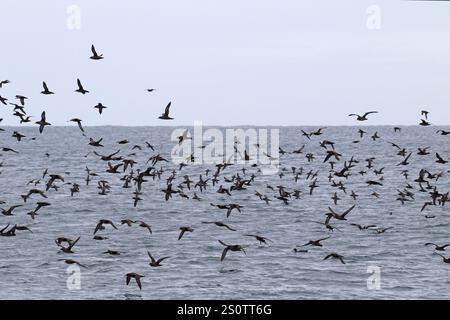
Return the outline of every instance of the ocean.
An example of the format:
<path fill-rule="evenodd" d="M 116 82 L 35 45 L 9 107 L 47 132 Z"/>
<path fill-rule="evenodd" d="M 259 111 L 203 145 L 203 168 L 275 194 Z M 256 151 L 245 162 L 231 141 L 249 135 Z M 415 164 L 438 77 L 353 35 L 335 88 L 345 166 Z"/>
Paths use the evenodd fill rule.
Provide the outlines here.
<path fill-rule="evenodd" d="M 450 190 L 449 165 L 435 162 L 436 151 L 445 159 L 450 158 L 450 137 L 437 134 L 438 127 L 405 126 L 395 133 L 392 126 L 326 127 L 322 135 L 305 138 L 300 131 L 312 132 L 319 127 L 279 127 L 279 145 L 285 154 L 280 155 L 278 173 L 264 174 L 250 164 L 232 164 L 219 173 L 217 185 L 212 186 L 212 176 L 217 167 L 213 164 L 189 164 L 181 169 L 171 161 L 171 152 L 178 142 L 170 140 L 174 127 L 86 127 L 86 137 L 75 127 L 46 127 L 42 136 L 35 127 L 2 127 L 6 130 L 0 133 L 0 147 L 11 148 L 19 153 L 0 151 L 0 193 L 1 209 L 20 204 L 10 216 L 0 215 L 0 228 L 16 225 L 28 226 L 31 231 L 19 230 L 14 237 L 0 237 L 0 299 L 431 299 L 449 299 L 450 268 L 427 242 L 450 244 L 450 216 L 445 205 L 428 206 L 421 212 L 423 203 L 430 200 L 430 189 L 421 190 L 416 180 L 422 168 L 434 174 L 443 173 L 439 179 L 428 179 L 442 194 Z M 116 173 L 105 172 L 109 165 L 94 154 L 108 155 L 118 150 L 121 157 L 135 160 L 134 173 L 150 167 L 149 158 L 157 154 L 167 159 L 154 165 L 156 169 L 164 168 L 160 178 L 146 177 L 137 206 L 133 206 L 134 183 L 130 181 L 130 188 L 123 188 L 123 167 Z M 356 161 L 347 178 L 333 176 L 332 180 L 344 182 L 345 191 L 329 183 L 330 163 L 324 161 L 327 150 L 319 145 L 324 140 L 332 141 L 336 150 L 341 156 L 339 161 L 334 159 L 337 172 L 352 158 Z M 166 202 L 163 191 L 172 170 L 176 170 L 172 183 L 174 191 L 187 174 L 194 182 L 190 190 L 183 186 L 188 199 L 175 194 Z M 50 173 L 61 175 L 65 181 L 55 181 L 58 190 L 52 188 L 44 193 L 48 198 L 33 193 L 25 203 L 21 197 L 31 189 L 45 190 Z M 328 206 L 340 213 L 354 205 L 354 209 L 346 216 L 347 221 L 330 219 L 335 230 L 331 231 L 318 222 L 325 222 Z M 236 174 L 243 179 L 255 178 L 245 189 L 229 191 L 231 195 L 216 192 L 220 185 L 229 189 Z M 72 253 L 63 253 L 54 241 L 57 237 L 80 238 Z M 95 226 L 100 219 L 110 219 L 118 229 L 108 226 L 96 233 L 108 239 L 93 240 Z M 245 246 L 245 253 L 229 251 L 224 260 L 220 260 L 224 246 L 217 241 Z M 227 219 L 226 211 L 210 205 L 236 203 L 243 206 L 240 213 L 235 209 Z M 300 191 L 299 200 L 291 195 L 287 204 L 279 200 L 278 185 L 288 192 Z M 125 275 L 131 271 L 143 275 L 141 291 L 132 279 L 127 287 Z M 129 227 L 121 222 L 122 218 L 151 224 L 152 233 L 136 224 Z M 147 249 L 156 258 L 168 256 L 159 267 L 150 267 Z M 309 195 L 309 171 L 317 172 L 317 188 Z M 52 204 L 40 209 L 34 220 L 28 214 L 40 200 Z M 100 196 L 97 182 L 107 180 L 111 188 L 107 194 Z M 193 187 L 200 175 L 209 181 L 205 191 Z M 411 154 L 408 165 L 397 165 L 405 158 L 397 152 L 403 148 Z M 415 194 L 402 204 L 397 198 L 405 189 Z M 203 221 L 222 221 L 237 231 L 232 231 Z M 264 245 L 246 234 L 257 234 L 271 239 Z M 89 138 L 102 139 L 103 148 L 88 146 Z M 320 246 L 301 246 L 309 241 L 328 237 Z M 178 240 L 181 226 L 189 226 L 195 229 Z M 62 259 L 73 259 L 85 266 L 79 268 L 67 265 Z M 10 136 L 16 130 L 26 136 L 20 143 Z M 325 256 L 333 252 L 342 255 L 345 263 Z M 418 147 L 429 147 L 430 155 L 417 155 Z M 86 166 L 95 174 L 86 186 Z M 296 183 L 292 167 L 303 170 Z M 256 195 L 257 191 L 272 200 L 267 204 Z M 79 192 L 71 196 L 72 183 L 79 184 Z M 353 224 L 377 226 L 361 231 Z M 367 180 L 381 181 L 382 185 L 367 186 Z M 335 192 L 340 199 L 336 206 L 331 198 Z M 373 168 L 367 168 L 367 159 L 373 157 Z M 120 255 L 103 254 L 107 250 L 119 251 Z M 306 153 L 312 153 L 315 159 L 308 163 Z M 358 133 L 359 127 L 367 132 L 361 139 Z M 370 138 L 376 131 L 381 138 L 374 141 Z M 382 233 L 375 232 L 376 228 L 391 228 Z M 350 195 L 352 190 L 359 195 L 356 201 Z M 291 153 L 304 145 L 303 153 Z M 130 140 L 128 144 L 117 144 L 122 139 Z M 308 252 L 293 252 L 294 247 Z M 195 192 L 201 200 L 191 199 Z M 155 150 L 148 148 L 145 142 L 152 144 Z M 373 173 L 383 167 L 382 174 Z M 28 182 L 40 180 L 37 185 Z"/>

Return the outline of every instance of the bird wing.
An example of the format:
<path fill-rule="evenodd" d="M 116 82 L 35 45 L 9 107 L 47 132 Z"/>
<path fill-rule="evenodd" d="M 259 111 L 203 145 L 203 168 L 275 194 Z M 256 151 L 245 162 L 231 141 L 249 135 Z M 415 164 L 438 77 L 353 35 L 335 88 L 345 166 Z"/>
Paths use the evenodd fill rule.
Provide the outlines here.
<path fill-rule="evenodd" d="M 142 285 L 141 284 L 140 277 L 136 276 L 138 277 L 135 277 L 136 282 L 140 290 L 142 290 Z"/>
<path fill-rule="evenodd" d="M 413 153 L 410 153 L 405 159 L 404 161 L 407 161 L 411 155 Z"/>
<path fill-rule="evenodd" d="M 159 264 L 164 260 L 170 257 L 168 256 L 164 257 L 163 257 L 157 260 L 156 263 Z"/>
<path fill-rule="evenodd" d="M 377 111 L 369 111 L 371 112 L 367 112 L 362 116 L 365 117 L 370 114 L 377 113 L 379 112 Z"/>
<path fill-rule="evenodd" d="M 81 124 L 81 121 L 79 121 L 78 124 L 78 126 L 83 133 L 84 131 L 84 130 Z"/>
<path fill-rule="evenodd" d="M 101 227 L 102 225 L 102 223 L 98 223 L 96 226 L 95 230 L 94 231 L 94 236 Z"/>
<path fill-rule="evenodd" d="M 222 244 L 222 245 L 227 247 L 228 245 L 223 242 L 222 240 L 218 240 L 218 242 Z"/>
<path fill-rule="evenodd" d="M 236 231 L 236 229 L 234 229 L 225 224 L 224 223 L 224 227 L 225 227 L 231 231 Z"/>
<path fill-rule="evenodd" d="M 169 102 L 165 109 L 164 114 L 165 116 L 169 116 L 169 112 L 171 104 L 171 102 Z"/>
<path fill-rule="evenodd" d="M 152 263 L 155 263 L 156 261 L 149 251 L 147 251 L 148 255 L 151 260 Z"/>
<path fill-rule="evenodd" d="M 45 82 L 43 82 L 43 87 L 45 91 L 48 91 L 48 88 Z"/>
<path fill-rule="evenodd" d="M 73 248 L 78 241 L 79 241 L 80 237 L 79 236 L 76 240 L 71 243 L 70 244 L 69 249 Z"/>
<path fill-rule="evenodd" d="M 225 247 L 222 253 L 221 257 L 221 261 L 222 261 L 224 260 L 227 253 L 229 249 L 228 247 Z"/>
<path fill-rule="evenodd" d="M 353 210 L 353 209 L 356 205 L 357 204 L 354 205 L 345 211 L 342 215 L 344 218 L 345 216 L 346 215 Z"/>
<path fill-rule="evenodd" d="M 91 50 L 94 56 L 98 56 L 98 55 L 95 49 L 94 45 L 92 45 L 91 48 Z"/>

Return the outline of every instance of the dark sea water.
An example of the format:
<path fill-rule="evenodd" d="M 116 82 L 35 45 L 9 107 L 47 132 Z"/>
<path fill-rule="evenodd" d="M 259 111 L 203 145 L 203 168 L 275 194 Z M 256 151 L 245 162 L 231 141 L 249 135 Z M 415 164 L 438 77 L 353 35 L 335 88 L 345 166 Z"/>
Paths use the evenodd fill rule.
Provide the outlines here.
<path fill-rule="evenodd" d="M 163 197 L 166 180 L 178 166 L 170 162 L 157 164 L 156 168 L 165 168 L 160 180 L 147 177 L 142 189 L 141 202 L 133 208 L 132 194 L 136 187 L 122 188 L 124 172 L 118 174 L 106 173 L 107 162 L 92 154 L 93 150 L 105 155 L 120 149 L 120 156 L 136 159 L 134 170 L 146 170 L 148 158 L 158 153 L 170 160 L 172 149 L 176 143 L 170 139 L 173 127 L 88 127 L 84 138 L 77 127 L 46 127 L 41 136 L 36 127 L 4 127 L 5 131 L 0 133 L 0 147 L 9 147 L 20 153 L 0 152 L 0 200 L 3 208 L 22 203 L 10 216 L 0 215 L 0 227 L 17 224 L 28 226 L 33 232 L 17 231 L 15 237 L 0 237 L 0 299 L 333 299 L 413 299 L 450 298 L 450 269 L 426 242 L 450 243 L 450 217 L 447 206 L 430 206 L 420 213 L 423 203 L 430 200 L 429 191 L 421 192 L 416 180 L 420 169 L 425 168 L 432 173 L 444 172 L 439 181 L 429 180 L 442 194 L 450 190 L 449 165 L 435 163 L 435 151 L 448 160 L 450 156 L 450 137 L 436 134 L 437 127 L 403 127 L 401 133 L 394 133 L 393 127 L 363 127 L 367 134 L 360 140 L 356 127 L 327 127 L 322 136 L 313 136 L 310 141 L 301 135 L 300 129 L 310 132 L 317 127 L 280 127 L 280 147 L 288 153 L 281 156 L 280 171 L 285 175 L 264 175 L 249 165 L 236 164 L 228 167 L 219 176 L 220 182 L 214 188 L 209 180 L 207 190 L 202 193 L 198 188 L 184 191 L 191 199 L 195 191 L 202 200 L 185 199 L 176 194 L 167 202 Z M 348 179 L 335 177 L 335 181 L 344 181 L 347 195 L 327 181 L 331 165 L 323 162 L 327 151 L 318 144 L 324 140 L 331 140 L 342 157 L 335 165 L 338 170 L 353 156 L 357 161 Z M 175 173 L 174 188 L 182 182 L 186 173 L 197 183 L 200 174 L 209 179 L 216 168 L 212 165 L 190 165 Z M 46 191 L 47 199 L 35 194 L 24 203 L 20 195 L 33 188 L 44 190 L 49 177 L 41 178 L 47 167 L 49 173 L 62 175 L 65 182 L 56 182 L 60 189 Z M 88 267 L 81 269 L 81 289 L 68 289 L 67 265 L 61 259 L 73 258 Z M 233 185 L 223 180 L 237 174 L 248 180 L 253 172 L 257 176 L 246 190 L 232 191 L 230 196 L 216 192 L 220 184 L 228 188 Z M 347 221 L 330 221 L 338 230 L 331 232 L 316 221 L 324 222 L 329 205 L 338 212 L 342 212 L 356 204 Z M 60 252 L 54 240 L 62 236 L 74 239 L 81 236 L 72 254 Z M 290 198 L 288 206 L 276 198 L 278 185 L 283 185 L 289 193 L 296 189 L 301 191 L 300 199 Z M 92 240 L 98 219 L 111 219 L 119 229 L 109 227 L 97 233 L 109 238 L 101 241 Z M 229 252 L 223 262 L 219 261 L 223 248 L 218 239 L 226 243 L 248 245 L 245 252 Z M 228 219 L 225 211 L 211 207 L 210 203 L 238 203 L 244 206 L 241 213 L 234 211 Z M 308 253 L 294 253 L 293 247 L 328 236 L 332 236 L 322 242 L 323 247 L 306 246 Z M 407 166 L 397 166 L 403 159 L 388 142 L 393 142 L 412 153 Z M 119 223 L 124 218 L 144 221 L 152 226 L 153 234 L 135 225 L 129 227 Z M 408 182 L 413 187 L 414 199 L 403 204 L 396 199 Z M 127 287 L 124 275 L 129 272 L 137 272 L 145 276 L 140 291 L 133 280 Z M 310 170 L 319 171 L 316 189 L 310 197 L 306 175 Z M 157 268 L 150 268 L 147 249 L 156 257 L 171 256 Z M 366 180 L 379 180 L 372 170 L 384 168 L 382 186 L 367 187 Z M 380 270 L 380 289 L 375 289 L 366 283 L 373 272 L 369 270 Z M 381 234 L 371 230 L 359 230 L 350 223 L 392 228 Z M 97 180 L 108 180 L 112 188 L 107 195 L 98 195 Z M 41 208 L 33 221 L 27 213 L 35 208 L 37 201 L 48 201 L 52 206 Z M 235 232 L 200 222 L 220 220 L 235 228 Z M 273 241 L 264 246 L 245 234 L 264 235 Z M 103 138 L 104 148 L 94 148 L 88 145 L 88 137 Z M 344 255 L 345 265 L 334 259 L 322 260 L 332 251 Z M 177 241 L 180 226 L 190 226 L 195 230 Z M 86 166 L 98 175 L 86 186 Z M 19 143 L 10 136 L 15 129 L 27 136 Z M 80 192 L 71 197 L 68 183 L 80 184 Z M 290 167 L 304 168 L 297 183 Z M 257 190 L 272 200 L 268 205 L 254 195 Z M 430 155 L 418 156 L 417 147 L 430 147 Z M 112 256 L 102 253 L 108 249 L 120 251 L 122 255 Z M 330 198 L 335 191 L 341 199 L 336 207 Z M 375 157 L 372 169 L 366 168 L 366 158 Z M 316 159 L 309 163 L 304 155 L 310 151 Z M 37 186 L 26 184 L 32 179 L 42 179 Z M 352 190 L 360 195 L 356 202 L 349 196 Z M 369 138 L 377 130 L 381 139 L 374 141 Z M 127 138 L 131 143 L 120 146 L 115 142 Z M 304 144 L 303 154 L 290 153 Z M 145 146 L 145 140 L 154 145 L 155 152 Z M 131 150 L 134 145 L 142 145 L 142 150 Z M 401 173 L 406 168 L 409 175 L 407 180 Z M 357 173 L 362 169 L 368 172 L 363 177 Z M 207 177 L 205 171 L 208 167 L 211 171 Z M 246 175 L 240 170 L 247 167 Z M 436 216 L 427 220 L 426 215 Z"/>

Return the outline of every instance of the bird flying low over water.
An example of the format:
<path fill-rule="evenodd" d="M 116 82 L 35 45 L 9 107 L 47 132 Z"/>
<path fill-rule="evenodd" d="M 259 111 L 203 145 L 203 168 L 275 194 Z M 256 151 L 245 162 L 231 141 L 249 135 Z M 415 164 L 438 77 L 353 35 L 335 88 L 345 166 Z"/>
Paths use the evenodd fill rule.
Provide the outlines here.
<path fill-rule="evenodd" d="M 127 273 L 126 276 L 126 285 L 129 285 L 130 281 L 132 278 L 135 279 L 136 283 L 141 291 L 142 289 L 141 278 L 146 277 L 144 276 L 134 272 L 131 273 Z"/>
<path fill-rule="evenodd" d="M 82 126 L 81 121 L 82 123 L 82 120 L 77 118 L 74 118 L 70 120 L 70 122 L 74 122 L 78 124 L 79 129 L 84 133 L 85 132 L 83 127 Z"/>
<path fill-rule="evenodd" d="M 150 261 L 149 265 L 152 267 L 158 267 L 162 266 L 161 263 L 164 260 L 168 258 L 169 258 L 169 256 L 163 257 L 157 260 L 153 257 L 149 251 L 147 251 L 149 257 L 151 261 Z"/>

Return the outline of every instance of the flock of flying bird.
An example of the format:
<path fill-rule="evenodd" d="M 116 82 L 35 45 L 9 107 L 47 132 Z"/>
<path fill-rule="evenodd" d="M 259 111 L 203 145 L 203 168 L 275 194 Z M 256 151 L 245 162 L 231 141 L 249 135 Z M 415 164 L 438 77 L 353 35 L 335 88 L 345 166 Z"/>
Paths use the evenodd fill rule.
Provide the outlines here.
<path fill-rule="evenodd" d="M 248 167 L 244 166 L 233 172 L 232 177 L 222 176 L 227 168 L 233 168 L 233 163 L 225 161 L 215 166 L 213 170 L 209 168 L 195 180 L 181 172 L 184 168 L 194 161 L 192 154 L 187 160 L 171 170 L 162 165 L 169 165 L 169 158 L 155 152 L 155 148 L 150 142 L 145 142 L 145 148 L 154 153 L 148 160 L 144 168 L 134 169 L 138 162 L 129 155 L 120 154 L 120 150 L 109 154 L 102 154 L 96 151 L 103 147 L 103 138 L 96 140 L 90 136 L 87 144 L 93 149 L 92 153 L 107 165 L 105 171 L 109 174 L 123 174 L 121 180 L 125 189 L 133 188 L 132 201 L 134 207 L 139 205 L 145 184 L 151 179 L 161 180 L 167 174 L 165 188 L 161 190 L 166 201 L 170 201 L 175 194 L 182 198 L 198 201 L 202 201 L 200 194 L 215 187 L 218 194 L 227 195 L 230 200 L 234 193 L 245 193 L 251 188 L 256 179 L 263 177 L 257 163 L 250 166 L 257 171 L 250 176 Z M 343 161 L 344 156 L 338 151 L 336 142 L 326 140 L 318 141 L 326 128 L 321 128 L 310 132 L 301 131 L 301 135 L 307 139 L 306 143 L 319 143 L 325 154 L 322 163 L 329 163 L 328 180 L 330 186 L 336 189 L 331 198 L 332 203 L 325 214 L 323 221 L 316 221 L 328 232 L 333 232 L 336 228 L 335 221 L 347 221 L 347 217 L 355 210 L 358 196 L 355 190 L 348 190 L 345 181 L 354 176 L 362 176 L 372 174 L 373 178 L 366 180 L 367 187 L 372 188 L 384 185 L 383 168 L 375 168 L 375 158 L 361 159 L 350 158 Z M 413 153 L 417 156 L 430 156 L 429 147 L 419 147 L 417 151 L 409 151 L 395 143 L 389 142 L 396 149 L 399 160 L 397 166 L 405 169 L 400 172 L 405 180 L 405 187 L 398 191 L 396 200 L 402 205 L 415 199 L 414 189 L 429 194 L 429 199 L 423 204 L 422 211 L 432 206 L 443 206 L 450 200 L 449 193 L 439 190 L 435 183 L 444 175 L 444 171 L 431 172 L 425 168 L 421 169 L 417 176 L 411 182 L 408 167 L 409 161 Z M 56 192 L 61 188 L 61 184 L 69 184 L 71 197 L 82 191 L 83 187 L 76 183 L 65 182 L 66 177 L 58 173 L 53 173 L 46 169 L 41 176 L 27 183 L 34 186 L 18 199 L 29 204 L 31 197 L 39 196 L 41 201 L 36 201 L 34 209 L 27 213 L 31 219 L 38 219 L 42 209 L 52 204 L 47 200 L 50 192 Z M 303 195 L 303 191 L 295 188 L 291 190 L 284 185 L 272 186 L 267 184 L 268 194 L 255 190 L 254 196 L 268 206 L 274 200 L 288 206 L 293 199 L 300 199 Z M 287 178 L 296 183 L 299 179 L 306 181 L 308 185 L 306 195 L 312 196 L 315 189 L 319 187 L 319 170 L 306 172 L 303 167 L 286 168 L 280 165 L 279 179 Z M 0 104 L 13 106 L 13 115 L 18 117 L 21 123 L 33 123 L 26 111 L 27 96 L 15 95 L 15 103 L 2 96 L 0 90 Z M 108 195 L 111 191 L 111 184 L 97 173 L 86 167 L 86 189 L 93 179 L 97 179 L 98 195 Z M 56 248 L 63 254 L 69 256 L 73 253 L 80 238 L 59 237 L 55 240 Z M 100 233 L 107 228 L 117 229 L 118 222 L 105 218 L 99 220 L 93 227 L 93 239 L 98 241 L 109 239 Z M 227 203 L 210 203 L 211 210 L 223 210 L 224 216 L 228 219 L 232 213 L 241 213 L 245 207 L 231 200 Z M 10 223 L 0 229 L 0 237 L 13 237 L 24 231 L 32 232 L 29 226 Z M 241 252 L 246 255 L 246 248 L 250 245 L 225 243 L 222 239 L 216 239 L 223 247 L 219 260 L 223 261 L 230 252 Z M 287 154 L 304 156 L 308 163 L 314 162 L 319 155 L 304 151 L 304 145 L 296 150 L 286 151 L 280 147 L 279 151 L 280 159 Z M 309 246 L 322 247 L 330 236 L 311 240 L 292 249 L 294 253 L 307 253 Z M 357 229 L 383 234 L 394 227 L 382 227 L 372 224 L 366 225 L 351 223 Z M 153 233 L 152 225 L 140 220 L 122 219 L 119 224 L 130 227 L 135 225 Z M 12 216 L 23 204 L 7 204 L 0 199 L 1 213 L 5 216 Z M 223 220 L 201 222 L 205 225 L 211 225 L 221 228 L 227 232 L 237 232 L 236 228 L 231 226 Z M 194 232 L 194 227 L 190 225 L 181 225 L 179 229 L 178 241 L 189 241 L 188 234 Z M 39 128 L 39 134 L 45 134 L 46 127 L 51 125 L 44 110 L 39 120 L 33 121 Z M 124 275 L 127 286 L 133 278 L 141 290 L 143 274 L 133 271 Z M 252 238 L 261 246 L 269 245 L 272 240 L 258 233 L 250 233 L 243 236 Z M 148 250 L 149 267 L 163 267 L 162 261 L 171 258 L 167 256 L 157 258 Z M 344 195 L 350 198 L 356 203 L 344 210 L 332 209 L 342 200 Z M 326 252 L 322 260 L 333 259 L 345 265 L 345 256 L 336 252 Z M 367 121 L 369 115 L 378 113 L 370 110 L 362 115 L 348 114 L 358 121 Z M 164 111 L 158 118 L 162 120 L 172 120 L 169 101 Z M 75 264 L 86 269 L 90 266 L 71 258 L 60 259 L 67 264 Z M 76 93 L 84 95 L 90 92 L 84 88 L 81 80 L 77 79 Z M 419 126 L 429 126 L 428 111 L 423 110 Z M 87 137 L 80 118 L 73 118 L 68 120 L 77 124 L 83 137 Z M 435 244 L 427 241 L 426 246 L 433 245 L 436 251 L 443 252 L 449 244 Z M 447 164 L 449 160 L 435 152 L 436 164 Z M 4 156 L 11 153 L 11 157 L 20 152 L 11 148 L 1 147 Z M 104 55 L 98 54 L 93 44 L 91 60 L 102 60 Z M 352 142 L 356 144 L 361 142 L 367 132 L 360 128 L 357 133 L 359 139 Z M 11 136 L 19 142 L 27 137 L 15 130 Z M 45 81 L 41 95 L 54 95 Z M 359 162 L 366 162 L 365 169 L 358 172 L 353 170 Z M 94 107 L 101 115 L 107 107 L 99 103 Z M 114 250 L 106 250 L 104 254 L 119 256 L 121 252 Z M 189 138 L 187 130 L 179 139 L 180 145 Z M 376 131 L 370 138 L 374 141 L 382 138 Z M 0 89 L 9 84 L 9 80 L 0 81 Z M 437 252 L 445 263 L 450 263 L 450 259 Z M 131 150 L 143 150 L 142 145 L 134 145 Z M 130 144 L 127 139 L 116 142 L 120 145 Z M 450 132 L 439 130 L 437 134 L 448 135 Z M 401 132 L 401 127 L 393 127 L 395 133 Z M 374 190 L 371 195 L 376 198 L 381 196 Z M 245 152 L 244 159 L 249 160 L 250 156 Z M 425 218 L 435 218 L 430 213 Z M 149 93 L 156 89 L 147 89 Z M 178 176 L 183 179 L 180 183 Z"/>

